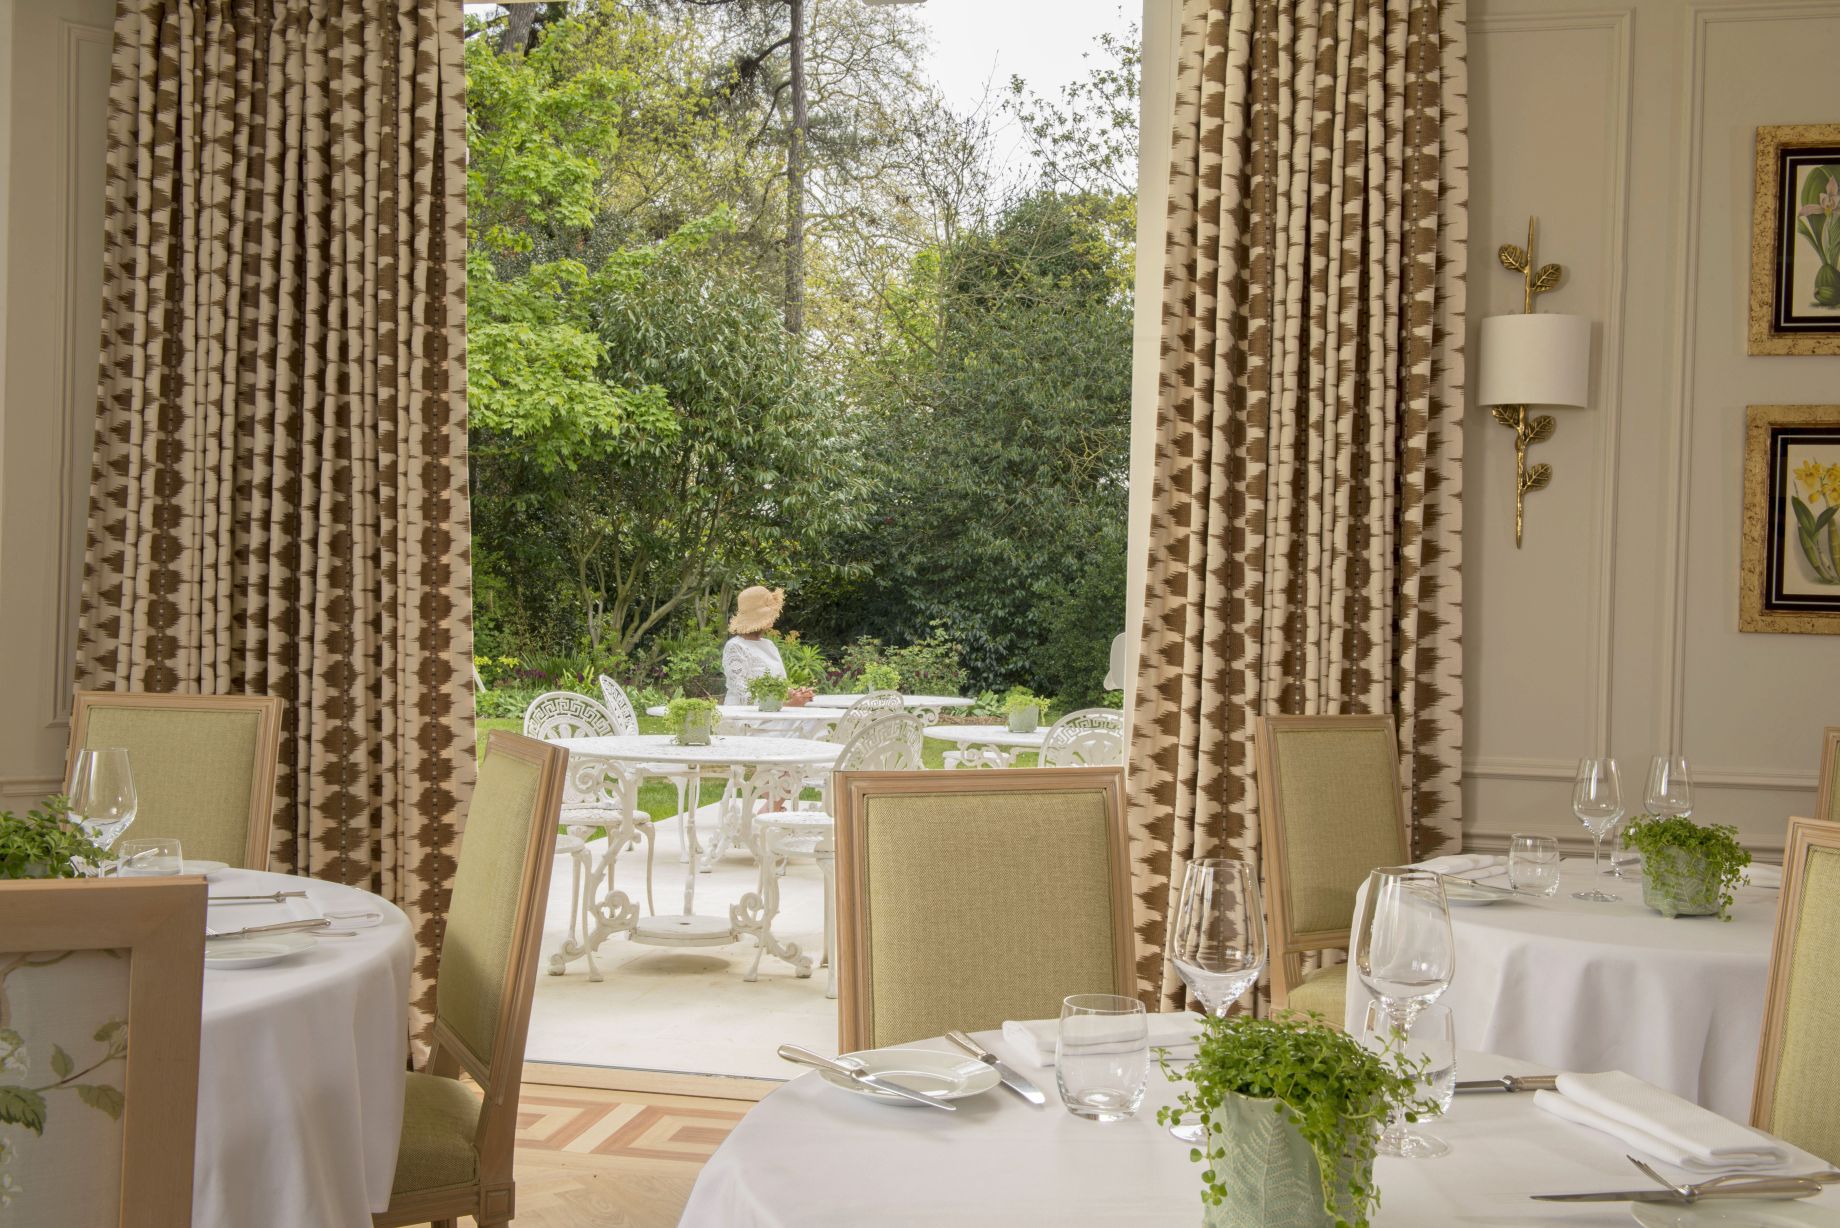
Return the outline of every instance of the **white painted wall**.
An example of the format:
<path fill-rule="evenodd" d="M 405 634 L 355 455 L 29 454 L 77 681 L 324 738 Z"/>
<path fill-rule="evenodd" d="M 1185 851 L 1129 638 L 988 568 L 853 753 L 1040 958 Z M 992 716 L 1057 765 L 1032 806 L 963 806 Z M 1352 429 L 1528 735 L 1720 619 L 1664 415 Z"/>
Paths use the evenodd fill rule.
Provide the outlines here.
<path fill-rule="evenodd" d="M 0 5 L 0 348 L 0 733 L 0 808 L 19 808 L 58 790 L 68 729 L 75 617 L 86 515 L 99 348 L 102 206 L 112 5 L 109 0 L 8 0 Z"/>

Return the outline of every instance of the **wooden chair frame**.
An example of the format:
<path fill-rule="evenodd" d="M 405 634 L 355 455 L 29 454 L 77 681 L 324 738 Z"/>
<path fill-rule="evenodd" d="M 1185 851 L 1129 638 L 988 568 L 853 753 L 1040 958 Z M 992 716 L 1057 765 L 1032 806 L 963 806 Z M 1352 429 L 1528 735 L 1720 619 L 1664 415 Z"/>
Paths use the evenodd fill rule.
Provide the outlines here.
<path fill-rule="evenodd" d="M 1286 871 L 1288 842 L 1278 791 L 1278 766 L 1284 733 L 1320 730 L 1347 732 L 1370 731 L 1383 734 L 1388 756 L 1400 845 L 1407 860 L 1411 858 L 1409 830 L 1398 774 L 1397 735 L 1391 715 L 1303 716 L 1264 716 L 1255 721 L 1254 728 L 1261 850 L 1267 917 L 1268 962 L 1272 1009 L 1285 1007 L 1290 992 L 1302 979 L 1302 955 L 1321 950 L 1347 950 L 1352 939 L 1352 916 L 1345 927 L 1302 932 L 1293 929 Z"/>
<path fill-rule="evenodd" d="M 864 817 L 866 803 L 872 798 L 921 795 L 928 796 L 1001 792 L 1102 791 L 1107 811 L 1115 977 L 1113 993 L 1137 997 L 1129 835 L 1124 810 L 1124 773 L 1121 766 L 1100 767 L 993 769 L 971 772 L 947 772 L 938 770 L 839 772 L 833 778 L 837 892 L 837 967 L 839 975 L 839 1045 L 844 1052 L 864 1048 L 869 1042 L 871 974 L 867 938 L 867 905 L 870 893 L 865 877 Z"/>
<path fill-rule="evenodd" d="M 1783 866 L 1784 878 L 1777 910 L 1751 1113 L 1751 1124 L 1765 1130 L 1772 1116 L 1776 1076 L 1782 1057 L 1782 1031 L 1785 1023 L 1789 982 L 1789 962 L 1796 937 L 1791 920 L 1798 917 L 1805 887 L 1805 870 L 1808 853 L 1816 848 L 1840 851 L 1840 824 L 1815 819 L 1792 817 L 1789 822 Z"/>
<path fill-rule="evenodd" d="M 244 868 L 267 870 L 274 810 L 283 701 L 278 697 L 255 695 L 160 694 L 144 692 L 77 691 L 74 699 L 66 764 L 66 779 L 78 750 L 85 747 L 90 708 L 94 707 L 163 709 L 190 712 L 256 713 L 258 720 L 257 759 L 253 764 Z"/>
<path fill-rule="evenodd" d="M 0 884 L 0 930 L 7 951 L 129 950 L 129 1044 L 124 1081 L 121 1228 L 190 1228 L 201 1023 L 206 890 L 203 878 L 187 876 L 162 880 L 30 881 Z"/>
<path fill-rule="evenodd" d="M 1824 820 L 1833 821 L 1840 818 L 1840 726 L 1829 726 L 1824 729 L 1823 744 L 1817 787 L 1816 817 Z"/>
<path fill-rule="evenodd" d="M 486 756 L 506 755 L 538 766 L 540 777 L 520 877 L 517 910 L 521 931 L 512 947 L 492 1053 L 479 1055 L 436 1017 L 427 1074 L 452 1078 L 463 1072 L 479 1084 L 483 1100 L 474 1140 L 479 1162 L 479 1182 L 416 1191 L 373 1216 L 374 1228 L 427 1223 L 452 1226 L 459 1216 L 473 1216 L 480 1225 L 509 1223 L 515 1212 L 513 1158 L 518 1100 L 530 1012 L 541 954 L 542 926 L 567 774 L 568 751 L 523 735 L 500 730 L 489 734 Z"/>

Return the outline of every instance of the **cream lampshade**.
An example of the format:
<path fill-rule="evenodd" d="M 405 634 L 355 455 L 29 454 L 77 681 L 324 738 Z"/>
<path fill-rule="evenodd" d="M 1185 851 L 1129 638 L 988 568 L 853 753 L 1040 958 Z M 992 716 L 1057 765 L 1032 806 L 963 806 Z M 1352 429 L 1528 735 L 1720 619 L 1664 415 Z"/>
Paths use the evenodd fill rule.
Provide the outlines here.
<path fill-rule="evenodd" d="M 1482 322 L 1479 341 L 1477 403 L 1487 406 L 1555 405 L 1581 407 L 1588 403 L 1592 323 L 1588 317 L 1553 314 L 1521 314 L 1486 317 Z"/>

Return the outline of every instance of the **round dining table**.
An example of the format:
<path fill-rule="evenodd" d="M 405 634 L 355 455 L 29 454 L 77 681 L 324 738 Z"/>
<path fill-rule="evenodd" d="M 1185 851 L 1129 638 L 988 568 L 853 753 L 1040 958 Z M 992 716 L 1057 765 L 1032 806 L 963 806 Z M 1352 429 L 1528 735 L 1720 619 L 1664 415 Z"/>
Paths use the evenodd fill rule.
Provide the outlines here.
<path fill-rule="evenodd" d="M 833 1087 L 811 1072 L 775 1089 L 745 1116 L 701 1171 L 678 1228 L 841 1228 L 951 1225 L 966 1228 L 1043 1224 L 1058 1228 L 1201 1227 L 1200 1166 L 1154 1117 L 1180 1091 L 1153 1066 L 1144 1104 L 1131 1120 L 1102 1124 L 1074 1117 L 1061 1106 L 1052 1070 L 1035 1069 L 995 1031 L 973 1036 L 1034 1081 L 1047 1096 L 1046 1107 L 1034 1107 L 1001 1088 L 957 1101 L 955 1114 L 888 1104 Z M 1649 1184 L 1626 1160 L 1627 1145 L 1537 1108 L 1530 1094 L 1458 1095 L 1447 1115 L 1422 1126 L 1451 1145 L 1449 1155 L 1427 1161 L 1379 1157 L 1374 1176 L 1382 1199 L 1373 1226 L 1560 1224 L 1628 1228 L 1628 1203 L 1543 1203 L 1528 1200 L 1533 1193 L 1627 1190 Z M 1464 1051 L 1458 1055 L 1457 1078 L 1469 1080 L 1535 1071 L 1531 1064 Z M 1840 1206 L 1840 1187 L 1831 1186 L 1801 1205 Z M 937 1039 L 914 1046 L 958 1052 Z"/>
<path fill-rule="evenodd" d="M 926 738 L 955 743 L 956 749 L 944 753 L 943 766 L 947 768 L 1011 767 L 1018 753 L 1026 751 L 1040 752 L 1048 732 L 1047 725 L 1026 732 L 1012 731 L 1006 725 L 990 724 L 937 724 L 925 726 L 923 733 Z"/>
<path fill-rule="evenodd" d="M 1748 1120 L 1761 1029 L 1779 890 L 1738 886 L 1729 922 L 1713 916 L 1666 918 L 1643 905 L 1640 879 L 1595 878 L 1590 859 L 1565 859 L 1558 892 L 1550 897 L 1518 895 L 1487 904 L 1453 904 L 1450 909 L 1455 955 L 1453 978 L 1439 1001 L 1451 1008 L 1459 1046 L 1528 1060 L 1548 1071 L 1622 1070 L 1736 1120 Z M 1370 996 L 1357 978 L 1349 979 L 1344 1025 L 1358 1032 Z M 1596 881 L 1619 901 L 1604 904 L 1572 897 Z"/>
<path fill-rule="evenodd" d="M 402 1127 L 413 938 L 410 922 L 396 905 L 363 890 L 313 879 L 229 868 L 208 878 L 211 898 L 305 891 L 307 897 L 271 903 L 211 903 L 206 924 L 215 932 L 334 913 L 357 915 L 347 936 L 320 937 L 311 948 L 270 966 L 232 969 L 206 967 L 203 988 L 192 1224 L 199 1228 L 260 1224 L 267 1228 L 368 1228 L 372 1213 L 388 1206 Z"/>
<path fill-rule="evenodd" d="M 845 715 L 844 707 L 830 707 L 813 704 L 784 706 L 772 711 L 763 710 L 756 705 L 736 705 L 722 704 L 717 707 L 718 718 L 725 727 L 731 726 L 748 733 L 759 731 L 783 732 L 792 736 L 814 738 Z M 664 717 L 668 714 L 668 705 L 655 705 L 646 709 L 647 716 Z"/>
<path fill-rule="evenodd" d="M 910 694 L 902 693 L 901 697 L 905 712 L 920 716 L 925 724 L 937 723 L 941 710 L 967 708 L 978 702 L 973 698 L 958 696 Z M 864 697 L 862 693 L 827 693 L 815 695 L 811 703 L 827 707 L 847 708 Z"/>

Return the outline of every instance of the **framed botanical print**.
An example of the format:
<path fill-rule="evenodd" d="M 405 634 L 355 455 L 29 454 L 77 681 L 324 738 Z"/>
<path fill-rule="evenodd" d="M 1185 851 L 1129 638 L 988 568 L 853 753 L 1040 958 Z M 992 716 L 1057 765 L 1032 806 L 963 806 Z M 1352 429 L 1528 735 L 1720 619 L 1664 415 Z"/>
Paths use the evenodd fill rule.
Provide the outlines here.
<path fill-rule="evenodd" d="M 1840 406 L 1755 405 L 1747 408 L 1739 627 L 1741 631 L 1840 634 Z"/>
<path fill-rule="evenodd" d="M 1749 353 L 1763 355 L 1840 354 L 1840 124 L 1764 126 L 1757 129 L 1752 237 Z"/>

